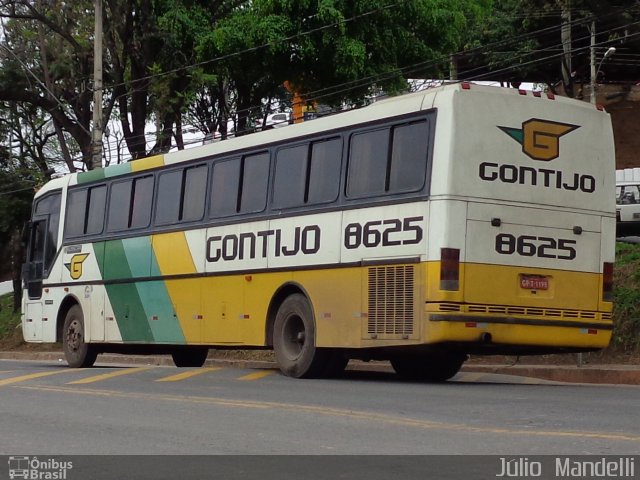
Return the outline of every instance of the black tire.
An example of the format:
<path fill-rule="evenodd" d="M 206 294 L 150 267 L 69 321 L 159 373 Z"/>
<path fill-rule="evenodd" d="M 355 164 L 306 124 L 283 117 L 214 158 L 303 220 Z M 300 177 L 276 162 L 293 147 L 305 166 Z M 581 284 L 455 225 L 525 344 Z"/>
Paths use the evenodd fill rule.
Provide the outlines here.
<path fill-rule="evenodd" d="M 398 376 L 405 380 L 433 382 L 443 382 L 450 379 L 458 373 L 467 356 L 458 354 L 433 354 L 422 356 L 399 356 L 391 359 L 391 364 Z"/>
<path fill-rule="evenodd" d="M 181 347 L 175 350 L 171 353 L 173 361 L 176 367 L 182 368 L 189 367 L 202 367 L 207 359 L 209 349 L 208 347 L 193 346 L 189 347 Z"/>
<path fill-rule="evenodd" d="M 85 342 L 85 333 L 83 312 L 79 305 L 74 305 L 69 310 L 65 318 L 62 335 L 64 355 L 69 366 L 73 368 L 85 368 L 93 366 L 96 360 L 98 352 L 96 346 Z"/>
<path fill-rule="evenodd" d="M 275 356 L 280 369 L 284 375 L 296 378 L 309 378 L 322 376 L 330 356 L 330 349 L 320 349 L 315 346 L 315 325 L 311 305 L 305 296 L 301 294 L 292 294 L 284 300 L 279 308 L 275 319 L 273 336 Z"/>

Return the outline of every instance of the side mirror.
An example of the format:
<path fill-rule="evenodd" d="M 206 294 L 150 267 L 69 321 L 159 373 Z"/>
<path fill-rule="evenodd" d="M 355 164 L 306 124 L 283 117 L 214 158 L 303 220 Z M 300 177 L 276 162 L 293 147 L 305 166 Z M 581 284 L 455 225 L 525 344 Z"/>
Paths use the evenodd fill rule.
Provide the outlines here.
<path fill-rule="evenodd" d="M 29 239 L 33 224 L 32 221 L 28 221 L 24 223 L 21 233 L 21 240 L 24 247 L 26 247 L 29 241 Z"/>
<path fill-rule="evenodd" d="M 21 270 L 21 276 L 24 282 L 28 282 L 30 278 L 30 265 L 26 263 L 22 265 Z"/>

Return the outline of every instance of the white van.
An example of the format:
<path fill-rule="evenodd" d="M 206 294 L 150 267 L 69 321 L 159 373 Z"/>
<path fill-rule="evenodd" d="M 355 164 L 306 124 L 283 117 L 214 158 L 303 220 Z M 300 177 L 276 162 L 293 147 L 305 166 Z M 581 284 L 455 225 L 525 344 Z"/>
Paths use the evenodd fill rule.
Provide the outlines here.
<path fill-rule="evenodd" d="M 629 168 L 616 171 L 616 236 L 620 237 L 634 235 L 640 235 L 640 168 Z"/>

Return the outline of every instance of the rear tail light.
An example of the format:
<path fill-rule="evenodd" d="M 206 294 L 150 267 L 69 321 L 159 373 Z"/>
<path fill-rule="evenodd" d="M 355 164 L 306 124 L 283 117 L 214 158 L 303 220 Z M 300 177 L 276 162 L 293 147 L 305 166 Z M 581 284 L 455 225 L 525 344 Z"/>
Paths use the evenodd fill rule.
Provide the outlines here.
<path fill-rule="evenodd" d="M 440 278 L 440 290 L 456 291 L 459 290 L 459 264 L 460 250 L 451 248 L 442 248 L 441 251 Z"/>
<path fill-rule="evenodd" d="M 609 302 L 613 301 L 613 263 L 605 262 L 603 265 L 603 300 Z"/>

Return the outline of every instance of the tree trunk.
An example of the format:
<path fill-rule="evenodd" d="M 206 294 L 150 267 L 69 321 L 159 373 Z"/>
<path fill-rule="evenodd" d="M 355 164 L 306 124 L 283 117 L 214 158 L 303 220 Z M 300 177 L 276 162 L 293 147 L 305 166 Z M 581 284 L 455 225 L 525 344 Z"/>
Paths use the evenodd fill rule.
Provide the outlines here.
<path fill-rule="evenodd" d="M 20 311 L 22 299 L 22 290 L 21 267 L 24 262 L 25 252 L 24 247 L 22 243 L 20 231 L 15 230 L 11 236 L 10 245 L 11 259 L 10 259 L 12 268 L 11 270 L 14 295 L 13 300 L 13 311 L 15 312 Z"/>

